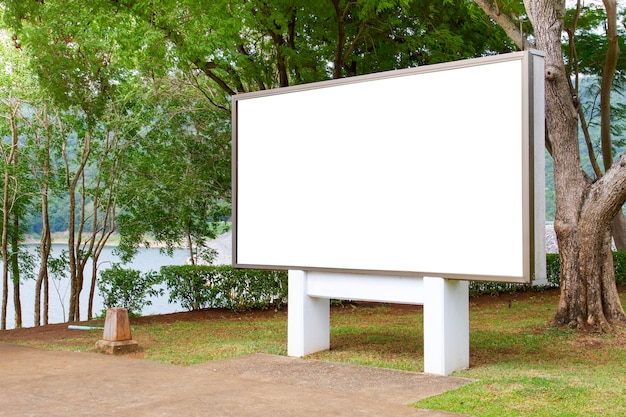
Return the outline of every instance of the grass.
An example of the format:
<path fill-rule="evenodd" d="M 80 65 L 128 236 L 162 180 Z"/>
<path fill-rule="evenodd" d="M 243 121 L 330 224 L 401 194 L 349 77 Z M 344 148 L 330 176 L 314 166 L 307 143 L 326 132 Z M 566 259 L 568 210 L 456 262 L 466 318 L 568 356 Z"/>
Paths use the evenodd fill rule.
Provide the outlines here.
<path fill-rule="evenodd" d="M 626 416 L 626 330 L 618 329 L 615 334 L 592 334 L 551 328 L 546 325 L 554 313 L 558 302 L 558 293 L 551 291 L 496 297 L 472 298 L 470 302 L 470 368 L 454 375 L 477 380 L 454 391 L 420 401 L 414 406 L 482 416 Z M 287 315 L 284 310 L 273 314 L 242 313 L 231 318 L 169 323 L 156 323 L 133 326 L 133 335 L 142 347 L 144 359 L 180 365 L 188 365 L 257 352 L 285 355 L 287 344 Z M 421 308 L 393 308 L 386 306 L 346 306 L 332 309 L 331 320 L 331 350 L 309 356 L 318 359 L 414 371 L 423 371 L 423 329 Z M 89 350 L 93 348 L 94 334 L 83 332 L 75 337 L 56 340 L 21 340 L 17 343 L 50 349 Z M 622 290 L 622 302 L 626 306 L 626 293 Z"/>
<path fill-rule="evenodd" d="M 416 406 L 482 416 L 626 416 L 626 404 L 623 400 L 626 394 L 626 332 L 621 328 L 614 334 L 583 334 L 570 330 L 561 330 L 547 327 L 546 323 L 555 310 L 557 299 L 539 294 L 520 302 L 513 302 L 511 306 L 500 303 L 471 310 L 471 368 L 454 375 L 478 380 L 455 391 L 420 401 Z"/>
<path fill-rule="evenodd" d="M 181 365 L 191 365 L 204 362 L 260 352 L 282 355 L 286 355 L 287 343 L 287 328 L 286 313 L 280 313 L 271 318 L 258 319 L 245 316 L 236 321 L 198 322 L 180 322 L 154 325 L 145 327 L 137 327 L 133 329 L 133 336 L 146 351 L 145 358 L 157 362 Z"/>

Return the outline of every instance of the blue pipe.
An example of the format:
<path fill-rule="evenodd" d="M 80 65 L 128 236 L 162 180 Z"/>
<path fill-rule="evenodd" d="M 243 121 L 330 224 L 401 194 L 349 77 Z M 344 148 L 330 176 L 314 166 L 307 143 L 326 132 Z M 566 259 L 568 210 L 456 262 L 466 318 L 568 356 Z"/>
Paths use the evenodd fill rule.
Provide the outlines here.
<path fill-rule="evenodd" d="M 68 325 L 68 329 L 73 330 L 100 330 L 105 328 L 103 327 L 86 326 L 76 325 Z"/>

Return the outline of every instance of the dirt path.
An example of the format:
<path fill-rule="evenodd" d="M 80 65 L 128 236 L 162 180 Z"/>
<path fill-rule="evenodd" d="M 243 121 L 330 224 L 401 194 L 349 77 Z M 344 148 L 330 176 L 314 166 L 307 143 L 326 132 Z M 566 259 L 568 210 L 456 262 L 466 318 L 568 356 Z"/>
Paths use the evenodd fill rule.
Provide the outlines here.
<path fill-rule="evenodd" d="M 405 404 L 458 387 L 470 381 L 465 379 L 292 358 L 272 355 L 258 354 L 186 367 L 181 367 L 91 353 L 48 351 L 0 343 L 0 393 L 0 416 L 100 416 L 104 415 L 127 416 L 230 416 L 244 417 L 309 416 L 408 416 L 435 417 L 458 416 L 450 413 L 416 409 Z"/>

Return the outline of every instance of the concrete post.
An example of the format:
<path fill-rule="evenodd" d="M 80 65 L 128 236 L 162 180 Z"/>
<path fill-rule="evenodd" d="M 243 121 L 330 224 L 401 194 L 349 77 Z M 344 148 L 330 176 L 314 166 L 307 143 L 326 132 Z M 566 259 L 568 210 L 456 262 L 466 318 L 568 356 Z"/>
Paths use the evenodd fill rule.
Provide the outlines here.
<path fill-rule="evenodd" d="M 429 373 L 447 375 L 455 371 L 469 368 L 469 281 L 450 280 L 441 278 L 425 277 L 424 282 L 425 299 L 424 308 L 424 372 Z"/>
<path fill-rule="evenodd" d="M 307 272 L 298 270 L 289 270 L 288 281 L 288 355 L 298 357 L 330 348 L 330 300 L 326 298 L 316 298 L 308 296 L 307 285 Z"/>

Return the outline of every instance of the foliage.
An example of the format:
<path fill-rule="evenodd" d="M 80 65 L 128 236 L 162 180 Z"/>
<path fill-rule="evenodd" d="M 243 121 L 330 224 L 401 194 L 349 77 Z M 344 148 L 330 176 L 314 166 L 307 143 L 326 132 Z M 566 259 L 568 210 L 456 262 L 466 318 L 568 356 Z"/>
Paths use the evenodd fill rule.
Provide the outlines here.
<path fill-rule="evenodd" d="M 613 260 L 616 284 L 622 286 L 626 285 L 626 251 L 613 251 Z M 551 286 L 559 286 L 560 280 L 560 258 L 558 254 L 547 254 L 547 270 L 548 280 Z"/>
<path fill-rule="evenodd" d="M 197 310 L 203 308 L 225 308 L 235 311 L 256 308 L 260 309 L 281 308 L 287 300 L 287 273 L 283 271 L 239 270 L 226 265 L 216 266 L 191 265 L 183 266 L 166 266 L 161 268 L 161 274 L 170 294 L 170 302 L 177 301 L 185 308 L 189 310 Z"/>
<path fill-rule="evenodd" d="M 158 273 L 151 271 L 146 273 L 136 270 L 123 268 L 118 264 L 113 264 L 112 268 L 107 269 L 102 271 L 98 285 L 99 291 L 104 300 L 104 308 L 119 307 L 126 308 L 131 315 L 136 315 L 140 314 L 143 307 L 153 303 L 147 298 L 162 295 L 163 290 L 154 287 L 161 281 Z"/>
<path fill-rule="evenodd" d="M 119 220 L 119 229 L 122 237 L 119 250 L 130 254 L 149 235 L 155 240 L 165 244 L 168 250 L 183 245 L 195 252 L 209 239 L 215 238 L 221 226 L 218 221 L 230 216 L 230 133 L 228 120 L 214 109 L 206 106 L 197 91 L 170 80 L 159 87 L 164 91 L 168 89 L 167 98 L 147 95 L 144 104 L 134 110 L 145 112 L 156 120 L 145 126 L 143 131 L 125 151 L 127 158 L 120 187 L 120 201 L 123 205 Z"/>
<path fill-rule="evenodd" d="M 618 286 L 626 286 L 626 251 L 617 251 L 613 253 L 613 259 L 615 275 L 616 282 Z"/>
<path fill-rule="evenodd" d="M 546 256 L 546 269 L 547 279 L 549 283 L 553 286 L 558 287 L 560 283 L 560 258 L 559 254 L 549 253 Z"/>
<path fill-rule="evenodd" d="M 162 267 L 160 271 L 162 279 L 168 289 L 169 295 L 169 302 L 178 301 L 182 307 L 188 310 L 198 310 L 204 308 L 215 306 L 211 291 L 207 284 L 208 281 L 207 276 L 206 269 L 212 267 L 189 265 L 181 266 L 168 266 Z"/>

